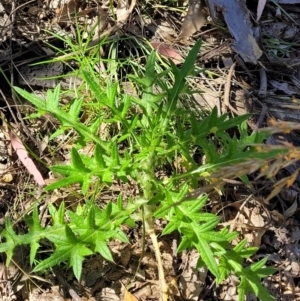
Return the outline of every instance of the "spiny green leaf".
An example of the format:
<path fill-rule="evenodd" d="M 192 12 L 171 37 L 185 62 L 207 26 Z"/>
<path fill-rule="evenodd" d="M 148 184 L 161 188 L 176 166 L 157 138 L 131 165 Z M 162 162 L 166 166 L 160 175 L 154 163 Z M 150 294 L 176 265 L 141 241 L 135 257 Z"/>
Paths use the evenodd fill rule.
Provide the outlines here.
<path fill-rule="evenodd" d="M 82 264 L 85 257 L 89 255 L 92 255 L 93 253 L 90 249 L 81 244 L 79 244 L 74 247 L 69 261 L 70 265 L 73 269 L 74 274 L 78 281 L 80 279 L 82 271 Z"/>
<path fill-rule="evenodd" d="M 98 168 L 100 168 L 101 169 L 106 167 L 106 164 L 103 157 L 103 149 L 97 144 L 95 148 L 94 157 L 98 166 Z"/>
<path fill-rule="evenodd" d="M 104 211 L 102 212 L 104 213 L 103 217 L 105 221 L 111 220 L 110 219 L 112 211 L 112 202 L 109 202 L 106 207 Z"/>
<path fill-rule="evenodd" d="M 268 257 L 266 257 L 262 259 L 256 263 L 252 264 L 250 267 L 251 270 L 254 271 L 255 271 L 264 267 L 268 259 Z"/>
<path fill-rule="evenodd" d="M 212 219 L 197 227 L 197 231 L 200 233 L 204 233 L 209 231 L 213 229 L 218 225 L 219 221 L 219 220 L 218 216 L 215 216 L 214 220 L 212 217 Z"/>
<path fill-rule="evenodd" d="M 46 111 L 46 108 L 47 104 L 45 100 L 39 97 L 34 94 L 28 92 L 18 87 L 14 87 L 14 88 L 17 92 L 19 94 L 24 98 L 34 105 L 39 109 L 45 111 Z"/>
<path fill-rule="evenodd" d="M 78 240 L 73 232 L 67 224 L 65 227 L 65 230 L 66 236 L 70 244 L 77 244 Z"/>
<path fill-rule="evenodd" d="M 95 223 L 95 210 L 93 205 L 89 210 L 87 218 L 87 224 L 90 229 L 95 229 L 96 224 Z"/>
<path fill-rule="evenodd" d="M 47 98 L 46 102 L 47 110 L 49 110 L 54 113 L 55 112 L 58 110 L 59 110 L 60 90 L 60 85 L 58 85 L 54 88 L 53 92 L 49 89 L 47 92 Z"/>
<path fill-rule="evenodd" d="M 277 269 L 275 268 L 270 267 L 267 267 L 263 268 L 255 270 L 255 274 L 260 278 L 264 278 L 270 276 L 270 275 L 275 273 L 276 271 L 277 273 Z"/>
<path fill-rule="evenodd" d="M 211 249 L 207 243 L 203 240 L 199 239 L 200 240 L 196 243 L 194 243 L 194 245 L 197 249 L 202 259 L 205 263 L 207 266 L 207 267 L 214 276 L 218 278 L 220 275 L 218 267 Z"/>
<path fill-rule="evenodd" d="M 247 240 L 245 239 L 241 240 L 233 249 L 233 251 L 234 251 L 238 253 L 242 251 L 245 247 L 247 243 Z"/>
<path fill-rule="evenodd" d="M 83 97 L 80 98 L 76 99 L 75 99 L 71 105 L 68 113 L 71 119 L 72 117 L 73 121 L 78 121 L 79 116 L 81 109 L 83 101 Z"/>
<path fill-rule="evenodd" d="M 116 107 L 115 100 L 116 102 L 116 97 L 118 86 L 118 84 L 116 83 L 112 83 L 112 84 L 107 86 L 106 92 L 107 96 L 107 100 L 108 100 L 107 104 L 110 108 L 114 108 Z"/>
<path fill-rule="evenodd" d="M 30 265 L 32 266 L 33 263 L 36 256 L 37 250 L 39 249 L 40 245 L 38 242 L 34 241 L 30 244 Z"/>
<path fill-rule="evenodd" d="M 174 219 L 172 219 L 165 227 L 163 230 L 162 235 L 166 235 L 171 233 L 177 230 L 178 228 L 179 230 L 179 227 L 181 223 L 182 222 Z"/>
<path fill-rule="evenodd" d="M 98 96 L 99 100 L 101 96 L 104 96 L 104 93 L 102 93 L 101 86 L 97 81 L 96 83 L 95 77 L 92 76 L 91 73 L 84 71 L 83 72 L 83 76 L 89 87 L 94 93 L 97 98 Z M 106 99 L 103 100 L 106 101 Z"/>
<path fill-rule="evenodd" d="M 209 231 L 205 232 L 199 233 L 199 236 L 201 236 L 201 238 L 207 240 L 205 241 L 217 242 L 221 242 L 228 241 L 227 237 L 226 236 L 222 236 L 220 233 L 212 231 Z"/>
<path fill-rule="evenodd" d="M 83 163 L 83 162 L 80 155 L 77 150 L 73 147 L 71 150 L 71 154 L 72 164 L 74 168 L 82 173 L 89 173 L 90 171 Z"/>
<path fill-rule="evenodd" d="M 251 288 L 252 292 L 262 301 L 273 301 L 276 299 L 272 296 L 271 296 L 267 289 L 260 283 L 260 280 L 258 276 L 251 274 L 247 274 L 245 277 L 247 282 Z"/>
<path fill-rule="evenodd" d="M 96 246 L 95 249 L 96 252 L 99 252 L 100 255 L 107 260 L 111 261 L 112 262 L 114 261 L 111 253 L 108 247 L 107 246 L 106 242 L 105 242 L 101 240 L 96 240 L 98 241 L 95 241 Z"/>
<path fill-rule="evenodd" d="M 79 183 L 82 181 L 82 175 L 79 173 L 78 173 L 59 180 L 55 182 L 48 185 L 45 189 L 47 191 L 53 190 L 56 189 L 63 187 L 70 186 L 68 185 Z"/>
<path fill-rule="evenodd" d="M 73 246 L 71 244 L 70 246 L 66 246 L 63 248 L 58 249 L 60 250 L 55 250 L 55 252 L 48 258 L 40 262 L 33 270 L 34 272 L 43 271 L 44 271 L 54 266 L 59 265 L 59 264 L 67 261 L 70 257 L 72 253 Z"/>
<path fill-rule="evenodd" d="M 95 135 L 97 131 L 100 127 L 102 123 L 103 119 L 103 118 L 104 117 L 100 116 L 93 122 L 94 123 L 90 125 L 90 129 L 91 133 Z"/>

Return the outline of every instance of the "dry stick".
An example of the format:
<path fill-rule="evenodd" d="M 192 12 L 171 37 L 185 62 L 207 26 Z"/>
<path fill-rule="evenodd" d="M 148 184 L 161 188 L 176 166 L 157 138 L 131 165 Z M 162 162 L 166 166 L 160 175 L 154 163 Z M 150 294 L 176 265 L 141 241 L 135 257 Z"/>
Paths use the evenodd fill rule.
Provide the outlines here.
<path fill-rule="evenodd" d="M 224 106 L 227 107 L 236 114 L 239 115 L 239 112 L 234 108 L 231 106 L 229 98 L 230 98 L 230 94 L 231 80 L 233 75 L 234 69 L 236 65 L 236 61 L 230 68 L 228 73 L 227 80 L 225 85 L 224 94 L 223 101 L 224 99 Z"/>
<path fill-rule="evenodd" d="M 267 79 L 266 72 L 265 67 L 264 69 L 261 65 L 260 70 L 260 88 L 258 94 L 260 99 L 264 99 L 266 98 L 267 88 Z"/>
<path fill-rule="evenodd" d="M 156 234 L 155 233 L 154 227 L 152 222 L 150 223 L 149 223 L 146 218 L 145 222 L 147 230 L 147 234 L 148 234 L 153 244 L 154 249 L 157 262 L 159 281 L 160 285 L 160 289 L 161 301 L 168 301 L 168 287 L 165 280 L 163 268 L 163 264 L 162 263 L 160 250 Z"/>
<path fill-rule="evenodd" d="M 266 116 L 267 110 L 267 105 L 265 104 L 263 104 L 262 110 L 255 126 L 256 128 L 256 130 L 255 131 L 260 128 L 265 116 Z"/>
<path fill-rule="evenodd" d="M 234 58 L 235 60 L 238 64 L 247 74 L 249 78 L 249 79 L 253 79 L 253 75 L 252 75 L 242 59 L 241 59 L 239 55 L 235 55 Z"/>

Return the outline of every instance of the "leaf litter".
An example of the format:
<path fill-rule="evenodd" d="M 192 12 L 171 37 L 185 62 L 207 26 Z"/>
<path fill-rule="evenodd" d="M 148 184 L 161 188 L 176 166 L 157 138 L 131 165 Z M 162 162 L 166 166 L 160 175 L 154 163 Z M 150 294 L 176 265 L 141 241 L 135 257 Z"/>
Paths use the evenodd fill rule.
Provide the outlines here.
<path fill-rule="evenodd" d="M 281 131 L 280 135 L 273 135 L 267 142 L 265 149 L 269 145 L 290 145 L 290 153 L 285 157 L 269 163 L 273 168 L 274 177 L 270 180 L 261 181 L 265 173 L 253 174 L 255 168 L 251 162 L 238 170 L 226 169 L 233 178 L 245 169 L 252 173 L 251 186 L 228 181 L 224 194 L 211 194 L 208 209 L 219 214 L 223 223 L 241 232 L 241 239 L 246 237 L 250 245 L 260 247 L 259 253 L 254 256 L 253 261 L 268 253 L 270 262 L 277 267 L 279 272 L 265 280 L 265 285 L 278 300 L 300 300 L 298 279 L 300 275 L 299 214 L 299 158 L 298 149 L 300 145 L 299 132 L 299 47 L 298 43 L 300 13 L 295 4 L 300 4 L 297 0 L 261 1 L 246 2 L 233 0 L 207 0 L 208 8 L 203 2 L 191 1 L 187 5 L 187 12 L 174 12 L 164 5 L 151 17 L 142 14 L 144 4 L 117 0 L 114 11 L 104 3 L 97 7 L 90 1 L 82 3 L 71 0 L 59 5 L 59 1 L 48 1 L 43 5 L 37 1 L 30 1 L 15 17 L 15 25 L 11 23 L 10 16 L 13 7 L 6 1 L 0 4 L 1 52 L 0 65 L 5 65 L 13 56 L 19 64 L 24 59 L 11 49 L 12 26 L 16 26 L 21 37 L 18 42 L 25 45 L 29 41 L 40 41 L 35 44 L 38 58 L 46 53 L 38 44 L 53 38 L 39 28 L 74 36 L 75 14 L 79 17 L 78 22 L 91 28 L 101 20 L 94 36 L 94 45 L 104 32 L 112 36 L 121 30 L 146 38 L 157 52 L 179 64 L 188 50 L 188 45 L 201 37 L 204 43 L 198 60 L 206 70 L 202 78 L 195 78 L 192 84 L 204 94 L 194 94 L 196 106 L 209 107 L 219 106 L 220 112 L 222 95 L 230 67 L 237 62 L 231 81 L 230 104 L 236 111 L 231 111 L 229 105 L 224 109 L 231 113 L 252 112 L 252 128 L 268 125 L 274 126 L 274 131 Z M 26 273 L 28 267 L 25 261 L 16 261 L 17 265 L 8 268 L 12 279 L 21 276 L 14 289 L 2 287 L 2 300 L 72 300 L 103 300 L 158 300 L 157 266 L 150 241 L 146 243 L 146 251 L 142 259 L 141 229 L 127 230 L 131 237 L 131 245 L 123 245 L 117 242 L 111 245 L 117 264 L 111 264 L 96 255 L 84 264 L 82 283 L 77 283 L 69 270 L 57 271 L 43 282 Z M 197 256 L 195 252 L 179 255 L 175 251 L 179 237 L 161 237 L 164 265 L 174 298 L 210 300 L 217 298 L 224 300 L 237 300 L 237 279 L 231 277 L 221 286 L 215 288 L 213 278 L 205 270 L 196 272 Z M 71 207 L 74 200 L 79 203 L 81 196 L 75 186 L 73 191 L 60 191 L 58 196 L 48 201 L 58 203 L 65 199 Z M 24 171 L 14 179 L 22 192 L 28 193 L 28 182 Z M 128 196 L 136 194 L 134 185 L 121 186 L 115 182 L 115 192 L 126 191 Z M 70 149 L 65 144 L 56 155 L 58 160 L 66 160 Z M 28 207 L 21 201 L 17 191 L 13 191 L 20 214 Z M 260 68 L 266 73 L 267 80 L 264 94 L 257 93 L 263 77 Z M 24 280 L 38 284 L 29 294 L 25 289 Z M 7 96 L 6 104 L 12 103 L 8 91 L 1 87 Z M 8 210 L 1 206 L 1 221 Z M 22 132 L 23 139 L 30 142 L 30 135 Z M 1 184 L 1 193 L 9 187 L 5 182 Z M 47 119 L 50 128 L 55 129 L 55 123 Z M 11 136 L 9 141 L 14 145 L 18 140 Z M 10 174 L 12 169 L 9 165 L 4 173 Z M 163 226 L 158 223 L 156 231 L 160 232 Z M 38 177 L 38 181 L 47 175 L 43 172 Z M 285 121 L 280 125 L 271 120 Z M 23 258 L 26 251 L 16 254 Z M 26 127 L 33 132 L 29 122 Z M 208 11 L 212 21 L 206 18 Z M 262 108 L 265 104 L 266 108 L 264 116 Z M 230 58 L 228 65 L 225 64 L 226 58 Z M 14 199 L 11 194 L 7 203 Z M 243 59 L 237 60 L 236 53 Z M 17 154 L 20 147 L 14 147 Z"/>

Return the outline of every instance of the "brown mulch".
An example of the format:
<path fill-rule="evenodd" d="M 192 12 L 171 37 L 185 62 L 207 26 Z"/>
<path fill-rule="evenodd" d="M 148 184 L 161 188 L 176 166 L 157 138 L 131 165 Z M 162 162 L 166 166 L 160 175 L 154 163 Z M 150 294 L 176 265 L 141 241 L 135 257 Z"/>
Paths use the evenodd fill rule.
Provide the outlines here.
<path fill-rule="evenodd" d="M 224 9 L 218 12 L 219 18 L 211 22 L 196 22 L 201 29 L 197 31 L 185 23 L 184 38 L 181 29 L 184 13 L 167 5 L 152 2 L 140 3 L 122 1 L 114 2 L 115 14 L 111 12 L 110 4 L 94 1 L 57 1 L 53 0 L 11 1 L 1 0 L 0 5 L 0 65 L 8 79 L 15 84 L 42 93 L 45 89 L 56 85 L 57 81 L 48 83 L 31 80 L 30 74 L 41 71 L 28 69 L 30 63 L 43 61 L 57 56 L 66 61 L 71 57 L 64 54 L 66 46 L 49 32 L 62 36 L 69 36 L 76 44 L 75 13 L 82 28 L 81 35 L 86 36 L 96 27 L 89 46 L 97 45 L 105 34 L 116 39 L 125 36 L 133 41 L 142 37 L 149 41 L 158 52 L 163 53 L 154 43 L 160 43 L 183 58 L 194 42 L 201 38 L 203 43 L 197 63 L 211 73 L 204 72 L 201 77 L 193 79 L 190 84 L 202 94 L 193 94 L 193 105 L 205 109 L 217 106 L 219 114 L 227 112 L 233 116 L 249 112 L 254 114 L 249 121 L 249 130 L 255 130 L 269 125 L 270 117 L 278 121 L 298 122 L 300 118 L 300 30 L 300 8 L 295 4 L 284 4 L 290 1 L 268 1 L 259 22 L 255 22 L 258 1 L 246 1 L 247 9 L 243 8 L 243 14 L 250 13 L 248 22 L 256 42 L 262 54 L 257 60 L 247 60 L 238 44 L 238 28 L 229 28 Z M 300 177 L 291 186 L 270 200 L 265 201 L 277 181 L 294 173 L 299 165 L 284 168 L 273 180 L 253 180 L 250 187 L 236 181 L 227 184 L 223 197 L 212 193 L 207 209 L 222 216 L 222 224 L 241 232 L 242 237 L 248 238 L 249 245 L 259 247 L 259 251 L 252 259 L 253 261 L 269 255 L 269 264 L 277 268 L 278 272 L 263 282 L 277 300 L 300 300 L 300 246 L 298 242 L 300 238 L 299 191 Z M 43 278 L 31 274 L 27 263 L 28 251 L 18 247 L 13 262 L 8 269 L 4 268 L 5 256 L 1 257 L 1 300 L 122 300 L 125 286 L 139 300 L 158 300 L 157 268 L 152 243 L 148 240 L 143 251 L 142 246 L 142 229 L 124 229 L 130 240 L 130 245 L 124 245 L 114 241 L 110 245 L 115 261 L 114 265 L 95 255 L 84 262 L 82 281 L 76 281 L 71 271 L 65 268 L 55 269 Z M 212 276 L 206 269 L 196 271 L 197 255 L 194 251 L 178 255 L 175 251 L 180 239 L 177 235 L 160 237 L 163 261 L 167 280 L 171 291 L 172 300 L 237 300 L 236 278 L 231 277 L 218 288 Z M 10 214 L 16 222 L 30 207 L 33 200 L 44 196 L 39 190 L 32 196 L 35 187 L 25 170 L 7 147 L 7 137 L 0 132 L 0 224 L 3 225 L 4 217 Z M 41 139 L 36 134 L 35 125 L 21 119 L 28 113 L 27 109 L 16 103 L 10 87 L 2 74 L 0 87 L 1 119 L 9 121 L 15 128 L 20 130 L 25 140 L 36 150 Z M 71 206 L 81 201 L 82 196 L 75 191 L 63 190 L 47 199 L 52 203 L 64 201 Z M 288 143 L 300 147 L 300 133 L 294 130 L 291 134 L 274 135 L 265 143 L 272 144 Z M 125 198 L 136 193 L 136 183 L 122 186 L 115 182 L 113 187 L 116 192 L 125 191 Z M 195 17 L 200 13 L 206 15 L 209 9 L 202 5 L 201 10 L 189 11 L 190 16 Z M 47 124 L 47 130 L 56 129 L 55 121 L 49 119 L 41 128 Z M 67 147 L 56 155 L 64 158 L 69 155 Z M 61 65 L 57 66 L 57 76 L 67 72 Z M 157 222 L 157 233 L 161 232 L 165 224 Z M 62 52 L 56 53 L 47 43 L 55 45 Z M 104 202 L 117 194 L 102 196 Z M 249 295 L 246 300 L 257 300 Z M 43 174 L 48 177 L 48 171 L 44 169 Z"/>

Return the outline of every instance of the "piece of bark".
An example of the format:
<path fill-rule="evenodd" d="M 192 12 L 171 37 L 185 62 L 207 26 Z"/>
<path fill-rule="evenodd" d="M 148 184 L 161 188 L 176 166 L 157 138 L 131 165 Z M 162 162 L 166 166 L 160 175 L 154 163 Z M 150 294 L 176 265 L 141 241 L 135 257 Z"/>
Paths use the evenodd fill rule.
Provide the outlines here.
<path fill-rule="evenodd" d="M 245 62 L 251 62 L 256 64 L 258 59 L 260 58 L 263 52 L 259 47 L 254 37 L 249 16 L 249 12 L 247 8 L 244 0 L 207 0 L 208 5 L 212 19 L 215 21 L 217 20 L 217 10 L 223 13 L 223 15 L 228 28 L 235 40 L 235 42 L 233 45 L 233 49 L 242 57 Z"/>

